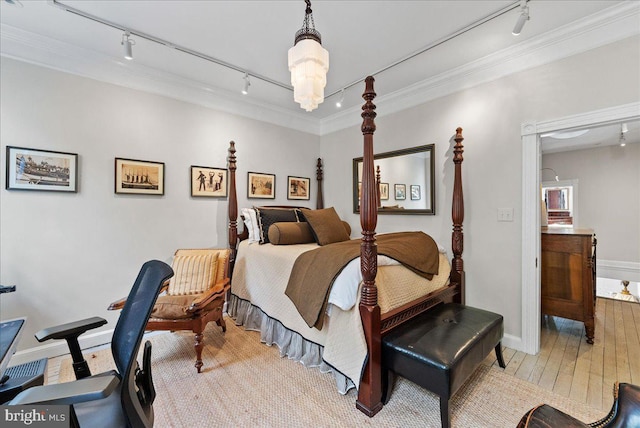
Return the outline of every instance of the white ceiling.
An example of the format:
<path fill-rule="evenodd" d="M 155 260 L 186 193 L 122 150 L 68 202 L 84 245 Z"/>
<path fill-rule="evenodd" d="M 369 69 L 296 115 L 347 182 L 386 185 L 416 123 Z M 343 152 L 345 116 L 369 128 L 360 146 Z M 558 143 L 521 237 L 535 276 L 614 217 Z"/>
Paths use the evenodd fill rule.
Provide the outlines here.
<path fill-rule="evenodd" d="M 616 123 L 603 126 L 586 128 L 557 133 L 552 133 L 548 135 L 543 134 L 541 137 L 541 150 L 543 154 L 610 146 L 618 146 L 622 143 L 627 144 L 635 144 L 640 143 L 640 121 L 623 122 L 626 126 L 626 132 L 622 132 L 622 123 Z M 572 136 L 573 131 L 587 131 L 581 135 Z M 621 134 L 624 134 L 624 141 L 621 140 Z"/>
<path fill-rule="evenodd" d="M 146 34 L 173 44 L 229 63 L 249 73 L 262 75 L 287 86 L 290 82 L 286 55 L 304 18 L 305 1 L 173 1 L 169 0 L 101 1 L 53 1 L 20 0 L 23 8 L 12 6 L 5 0 L 0 3 L 1 42 L 0 51 L 2 55 L 129 87 L 148 91 L 319 134 L 352 124 L 362 103 L 363 83 L 358 83 L 347 89 L 342 110 L 335 107 L 341 89 L 375 73 L 379 112 L 383 102 L 387 112 L 396 111 L 453 91 L 640 33 L 640 1 L 591 1 L 531 0 L 529 4 L 531 19 L 517 38 L 510 33 L 521 10 L 517 1 L 312 1 L 316 29 L 322 34 L 323 45 L 330 53 L 330 66 L 325 94 L 332 95 L 315 111 L 307 113 L 294 102 L 291 90 L 252 77 L 249 95 L 242 96 L 243 73 L 134 35 L 134 61 L 123 60 L 121 41 L 123 29 Z M 510 9 L 505 13 L 385 71 L 377 72 L 499 11 Z M 62 4 L 115 24 L 116 28 L 62 10 Z"/>

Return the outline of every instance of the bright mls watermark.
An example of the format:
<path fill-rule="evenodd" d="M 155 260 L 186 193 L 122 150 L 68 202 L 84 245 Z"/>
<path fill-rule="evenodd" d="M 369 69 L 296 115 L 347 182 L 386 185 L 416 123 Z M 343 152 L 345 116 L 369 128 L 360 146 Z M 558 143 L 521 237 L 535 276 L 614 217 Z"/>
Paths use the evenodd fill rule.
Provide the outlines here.
<path fill-rule="evenodd" d="M 12 406 L 2 405 L 0 408 L 0 422 L 2 427 L 28 427 L 67 428 L 70 426 L 70 408 L 66 405 L 18 405 Z"/>

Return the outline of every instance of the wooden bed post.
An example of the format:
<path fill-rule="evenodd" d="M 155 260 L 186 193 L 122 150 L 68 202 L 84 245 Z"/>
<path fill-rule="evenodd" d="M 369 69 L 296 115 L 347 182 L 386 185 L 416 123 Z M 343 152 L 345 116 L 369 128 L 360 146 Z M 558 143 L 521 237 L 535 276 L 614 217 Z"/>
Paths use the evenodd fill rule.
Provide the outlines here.
<path fill-rule="evenodd" d="M 381 174 L 380 167 L 381 166 L 377 165 L 376 170 L 376 188 L 377 202 L 377 206 L 380 207 L 382 206 L 381 201 L 381 193 L 380 189 L 381 183 Z"/>
<path fill-rule="evenodd" d="M 322 185 L 323 177 L 323 170 L 322 159 L 318 157 L 316 166 L 317 168 L 317 183 L 318 189 L 317 194 L 316 209 L 324 209 L 323 196 L 323 189 Z"/>
<path fill-rule="evenodd" d="M 375 106 L 372 101 L 376 96 L 373 86 L 374 78 L 370 76 L 365 79 L 366 85 L 364 95 L 365 103 L 362 108 L 362 114 L 363 122 L 361 128 L 364 139 L 362 183 L 360 218 L 362 229 L 361 258 L 361 268 L 363 279 L 359 308 L 365 336 L 367 342 L 368 358 L 360 382 L 356 407 L 368 416 L 373 416 L 382 409 L 381 360 L 381 313 L 377 301 L 377 288 L 375 282 L 377 271 L 377 247 L 375 233 L 377 222 L 377 208 L 378 202 L 376 184 L 374 173 L 373 135 L 375 131 Z"/>
<path fill-rule="evenodd" d="M 229 187 L 228 218 L 229 216 L 229 236 L 228 234 L 230 252 L 229 261 L 229 276 L 233 275 L 233 269 L 236 257 L 237 249 L 237 241 L 238 237 L 237 230 L 238 205 L 236 187 L 236 155 L 235 142 L 230 140 L 230 145 L 228 151 Z"/>
<path fill-rule="evenodd" d="M 462 135 L 462 128 L 458 127 L 456 131 L 453 162 L 455 167 L 452 209 L 452 219 L 453 223 L 452 242 L 452 248 L 453 254 L 452 265 L 451 280 L 456 281 L 460 284 L 460 292 L 454 297 L 454 301 L 463 304 L 465 303 L 465 279 L 464 266 L 462 257 L 463 249 L 463 233 L 464 205 L 462 185 L 461 167 L 463 160 L 463 147 L 462 142 L 464 139 Z"/>

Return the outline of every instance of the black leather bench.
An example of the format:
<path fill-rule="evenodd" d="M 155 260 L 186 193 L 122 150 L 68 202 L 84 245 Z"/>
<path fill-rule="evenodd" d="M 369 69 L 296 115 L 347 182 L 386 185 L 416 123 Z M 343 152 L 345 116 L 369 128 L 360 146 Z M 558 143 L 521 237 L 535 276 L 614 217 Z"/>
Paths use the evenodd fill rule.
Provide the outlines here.
<path fill-rule="evenodd" d="M 454 303 L 441 305 L 422 314 L 383 337 L 382 352 L 383 380 L 383 403 L 387 403 L 391 395 L 394 373 L 401 376 L 440 396 L 441 423 L 443 428 L 449 428 L 449 399 L 494 348 L 500 367 L 505 367 L 501 349 L 501 340 L 503 336 L 503 317 L 495 313 Z"/>

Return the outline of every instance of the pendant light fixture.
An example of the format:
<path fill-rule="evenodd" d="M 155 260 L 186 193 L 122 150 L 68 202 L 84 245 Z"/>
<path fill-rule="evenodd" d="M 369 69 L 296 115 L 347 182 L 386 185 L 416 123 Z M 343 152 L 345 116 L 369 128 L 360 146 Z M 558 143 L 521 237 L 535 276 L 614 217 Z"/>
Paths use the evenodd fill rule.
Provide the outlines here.
<path fill-rule="evenodd" d="M 291 82 L 294 89 L 294 99 L 305 111 L 311 111 L 324 101 L 324 89 L 326 85 L 326 76 L 329 66 L 329 55 L 327 50 L 322 47 L 320 33 L 315 29 L 310 0 L 305 0 L 306 6 L 305 16 L 302 28 L 296 32 L 294 46 L 288 50 L 288 66 L 291 73 Z"/>

